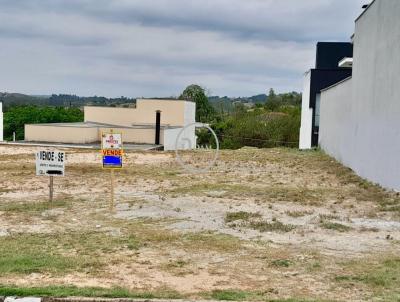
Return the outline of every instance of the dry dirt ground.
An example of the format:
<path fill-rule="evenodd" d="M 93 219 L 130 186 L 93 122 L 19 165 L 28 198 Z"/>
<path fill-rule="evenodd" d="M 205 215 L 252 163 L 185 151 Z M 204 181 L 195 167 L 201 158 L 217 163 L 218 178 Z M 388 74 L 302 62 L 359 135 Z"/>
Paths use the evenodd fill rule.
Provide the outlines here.
<path fill-rule="evenodd" d="M 329 157 L 318 151 L 303 152 L 287 149 L 270 149 L 262 150 L 247 148 L 235 151 L 223 151 L 210 173 L 187 173 L 176 163 L 174 154 L 159 152 L 134 152 L 125 154 L 125 168 L 115 173 L 115 206 L 111 209 L 109 199 L 110 173 L 102 169 L 99 151 L 67 150 L 66 178 L 55 178 L 56 199 L 51 205 L 47 202 L 48 178 L 34 176 L 34 147 L 0 146 L 0 286 L 29 287 L 64 286 L 122 288 L 131 291 L 144 291 L 158 293 L 175 293 L 174 297 L 207 298 L 231 297 L 244 300 L 299 299 L 350 301 L 400 301 L 400 194 L 385 190 L 361 179 Z M 202 161 L 203 151 L 185 153 L 185 158 L 194 163 Z"/>

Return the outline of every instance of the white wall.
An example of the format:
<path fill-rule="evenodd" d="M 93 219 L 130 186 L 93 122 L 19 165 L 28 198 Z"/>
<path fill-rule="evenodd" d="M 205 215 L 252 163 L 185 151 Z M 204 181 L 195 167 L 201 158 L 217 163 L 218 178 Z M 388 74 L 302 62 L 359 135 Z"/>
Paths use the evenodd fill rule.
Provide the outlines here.
<path fill-rule="evenodd" d="M 352 79 L 350 78 L 321 92 L 319 140 L 320 147 L 328 153 L 344 164 L 350 164 L 350 162 L 347 158 L 347 155 L 352 147 L 351 137 L 352 138 L 354 134 L 350 133 L 352 128 L 352 116 L 351 112 L 352 102 Z"/>
<path fill-rule="evenodd" d="M 188 127 L 183 131 L 180 137 L 178 144 L 178 149 L 196 149 L 196 144 L 195 125 Z M 164 151 L 176 150 L 176 139 L 183 127 L 181 128 L 170 128 L 165 129 L 163 134 L 164 136 Z M 193 102 L 185 102 L 184 111 L 184 126 L 187 126 L 195 122 L 196 104 Z"/>
<path fill-rule="evenodd" d="M 3 129 L 4 131 L 3 124 L 3 117 L 2 102 L 0 102 L 0 141 L 3 141 L 4 137 L 3 136 Z"/>
<path fill-rule="evenodd" d="M 322 93 L 321 108 L 320 142 L 323 149 L 343 163 L 353 169 L 360 176 L 389 188 L 400 190 L 400 61 L 399 51 L 400 47 L 400 0 L 376 0 L 356 22 L 354 41 L 354 51 L 353 74 L 352 80 L 344 82 Z"/>
<path fill-rule="evenodd" d="M 302 98 L 301 122 L 300 132 L 299 149 L 310 149 L 312 144 L 312 123 L 313 109 L 309 108 L 310 100 L 310 92 L 311 70 L 304 75 L 304 84 Z"/>
<path fill-rule="evenodd" d="M 84 122 L 94 122 L 122 126 L 131 126 L 135 124 L 155 124 L 157 110 L 161 110 L 161 124 L 175 126 L 183 126 L 185 123 L 185 118 L 186 108 L 192 108 L 188 103 L 195 105 L 194 103 L 181 100 L 163 100 L 159 99 L 155 100 L 149 99 L 138 99 L 136 103 L 136 108 L 121 108 L 107 107 L 85 106 L 84 109 Z"/>

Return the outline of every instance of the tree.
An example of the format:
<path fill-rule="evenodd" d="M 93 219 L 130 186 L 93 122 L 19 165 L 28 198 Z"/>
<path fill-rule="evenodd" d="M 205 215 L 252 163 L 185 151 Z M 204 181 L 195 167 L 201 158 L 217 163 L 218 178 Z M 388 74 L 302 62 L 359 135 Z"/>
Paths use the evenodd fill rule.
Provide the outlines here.
<path fill-rule="evenodd" d="M 16 140 L 24 140 L 24 125 L 27 124 L 48 123 L 71 122 L 82 122 L 84 118 L 83 112 L 78 108 L 51 107 L 47 106 L 42 107 L 31 105 L 23 105 L 21 106 L 13 106 L 7 109 L 4 114 L 4 136 L 5 140 L 12 140 L 13 136 L 13 132 L 16 132 Z"/>
<path fill-rule="evenodd" d="M 205 89 L 198 85 L 193 85 L 188 86 L 183 92 L 179 98 L 180 99 L 185 100 L 192 101 L 196 103 L 196 121 L 201 122 L 208 122 L 212 121 L 215 115 L 214 108 L 211 106 L 205 93 Z"/>
<path fill-rule="evenodd" d="M 280 99 L 276 94 L 273 88 L 271 88 L 267 97 L 267 100 L 265 105 L 266 109 L 270 110 L 271 111 L 275 111 L 279 108 L 281 101 L 280 103 Z"/>

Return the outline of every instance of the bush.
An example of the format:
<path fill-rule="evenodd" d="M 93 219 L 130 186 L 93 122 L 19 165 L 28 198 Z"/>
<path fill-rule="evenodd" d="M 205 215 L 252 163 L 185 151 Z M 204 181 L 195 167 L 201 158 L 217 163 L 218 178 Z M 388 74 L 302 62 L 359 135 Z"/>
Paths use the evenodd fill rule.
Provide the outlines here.
<path fill-rule="evenodd" d="M 227 149 L 236 149 L 245 146 L 249 146 L 263 148 L 280 146 L 297 147 L 299 139 L 300 117 L 300 108 L 293 106 L 284 106 L 279 108 L 279 111 L 271 112 L 261 109 L 256 109 L 252 111 L 246 111 L 240 110 L 222 122 L 214 124 L 213 127 L 217 131 L 218 135 L 221 140 L 221 147 Z"/>

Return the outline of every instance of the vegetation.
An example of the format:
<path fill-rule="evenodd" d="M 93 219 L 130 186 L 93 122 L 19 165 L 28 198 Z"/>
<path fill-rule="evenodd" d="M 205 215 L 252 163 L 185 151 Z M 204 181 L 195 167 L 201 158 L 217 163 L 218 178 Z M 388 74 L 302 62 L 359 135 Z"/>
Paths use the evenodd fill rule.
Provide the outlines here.
<path fill-rule="evenodd" d="M 268 222 L 266 221 L 250 221 L 248 224 L 249 227 L 253 229 L 257 230 L 261 232 L 280 232 L 284 233 L 292 231 L 295 227 L 294 225 L 286 224 L 281 223 L 283 222 L 277 221 Z"/>
<path fill-rule="evenodd" d="M 183 92 L 179 98 L 185 100 L 192 101 L 196 103 L 196 121 L 205 123 L 213 119 L 215 114 L 214 109 L 210 104 L 207 97 L 205 93 L 205 89 L 197 85 L 189 85 Z"/>
<path fill-rule="evenodd" d="M 346 232 L 351 230 L 352 228 L 348 226 L 338 223 L 331 222 L 327 221 L 323 221 L 321 224 L 321 227 L 327 229 L 334 230 L 340 232 Z"/>
<path fill-rule="evenodd" d="M 16 132 L 16 140 L 24 140 L 24 124 L 48 123 L 69 122 L 79 122 L 83 121 L 83 112 L 78 108 L 51 107 L 47 106 L 42 107 L 31 105 L 24 105 L 20 106 L 14 106 L 5 111 L 4 116 L 4 140 L 13 140 L 13 132 Z"/>
<path fill-rule="evenodd" d="M 278 94 L 271 88 L 268 95 L 262 94 L 247 98 L 207 97 L 205 88 L 194 84 L 188 86 L 182 93 L 179 98 L 196 102 L 196 121 L 210 124 L 217 133 L 221 148 L 230 149 L 236 149 L 246 146 L 262 148 L 281 146 L 296 147 L 299 139 L 301 94 L 294 92 Z M 47 96 L 32 96 L 14 93 L 0 93 L 0 99 L 4 104 L 5 115 L 4 126 L 4 134 L 5 140 L 12 140 L 15 131 L 17 140 L 22 140 L 24 136 L 24 124 L 45 123 L 78 122 L 83 120 L 83 113 L 77 108 L 86 105 L 117 106 L 130 107 L 135 103 L 135 99 L 127 98 L 123 96 L 116 98 L 108 98 L 96 96 L 90 97 L 81 97 L 74 95 L 63 94 Z M 197 132 L 199 145 L 215 145 L 214 137 L 208 131 L 203 129 Z"/>
<path fill-rule="evenodd" d="M 399 301 L 400 295 L 400 287 L 398 286 L 400 281 L 400 257 L 396 256 L 381 256 L 379 261 L 353 260 L 343 265 L 348 274 L 335 276 L 335 281 L 342 285 L 346 285 L 348 287 L 354 287 L 354 285 L 358 283 L 366 285 L 373 290 L 375 296 L 381 298 L 380 301 Z"/>
<path fill-rule="evenodd" d="M 162 291 L 143 292 L 135 292 L 122 288 L 110 288 L 88 287 L 64 286 L 31 287 L 20 287 L 7 285 L 1 286 L 0 284 L 0 296 L 17 296 L 21 297 L 32 296 L 38 296 L 45 297 L 49 296 L 54 297 L 92 297 L 115 298 L 132 298 L 153 299 L 157 298 L 162 299 L 177 299 L 182 297 L 174 291 L 170 291 L 166 290 Z"/>
<path fill-rule="evenodd" d="M 216 132 L 219 139 L 221 148 L 228 149 L 237 149 L 246 146 L 262 148 L 281 146 L 294 147 L 298 146 L 301 115 L 301 95 L 295 92 L 276 95 L 272 87 L 266 97 L 264 103 L 256 102 L 249 106 L 249 103 L 238 101 L 234 102 L 232 110 L 224 111 L 226 99 L 223 99 L 219 104 L 212 98 L 215 110 L 209 110 L 210 106 L 206 100 L 204 93 L 204 89 L 196 85 L 190 85 L 181 96 L 190 95 L 188 92 L 195 91 L 200 95 L 201 102 L 197 102 L 198 106 L 197 120 L 203 122 L 210 123 L 212 127 Z M 198 132 L 198 141 L 200 145 L 215 145 L 214 139 L 208 131 L 204 130 Z M 257 101 L 260 96 L 256 96 Z"/>
<path fill-rule="evenodd" d="M 253 213 L 241 211 L 239 212 L 235 212 L 227 213 L 225 217 L 225 222 L 228 223 L 239 220 L 248 220 L 251 218 L 260 218 L 262 214 L 258 213 Z"/>

